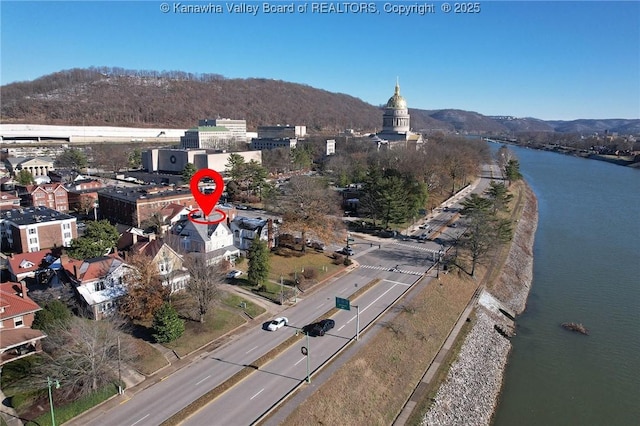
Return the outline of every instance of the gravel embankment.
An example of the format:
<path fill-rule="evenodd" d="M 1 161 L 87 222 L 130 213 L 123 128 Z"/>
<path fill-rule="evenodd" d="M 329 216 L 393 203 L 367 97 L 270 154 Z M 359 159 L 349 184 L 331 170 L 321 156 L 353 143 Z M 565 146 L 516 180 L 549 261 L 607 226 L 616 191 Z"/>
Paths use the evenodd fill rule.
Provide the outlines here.
<path fill-rule="evenodd" d="M 511 345 L 510 341 L 497 332 L 493 326 L 497 325 L 504 329 L 509 329 L 510 320 L 504 316 L 494 314 L 482 307 L 478 307 L 476 322 L 467 336 L 456 361 L 451 367 L 446 380 L 438 390 L 434 403 L 423 419 L 422 425 L 436 426 L 445 425 L 489 425 L 495 409 L 502 384 L 503 373 L 506 366 Z M 532 280 L 533 270 L 533 243 L 538 218 L 536 197 L 528 186 L 525 195 L 525 205 L 523 214 L 516 227 L 513 242 L 504 267 L 495 285 L 489 286 L 491 294 L 498 299 L 509 309 L 518 314 L 524 311 Z"/>
<path fill-rule="evenodd" d="M 496 401 L 501 387 L 503 368 L 506 362 L 511 345 L 509 340 L 497 333 L 494 329 L 495 320 L 483 309 L 477 311 L 477 321 L 465 340 L 457 361 L 452 365 L 446 381 L 439 389 L 432 407 L 423 420 L 422 425 L 489 425 Z"/>

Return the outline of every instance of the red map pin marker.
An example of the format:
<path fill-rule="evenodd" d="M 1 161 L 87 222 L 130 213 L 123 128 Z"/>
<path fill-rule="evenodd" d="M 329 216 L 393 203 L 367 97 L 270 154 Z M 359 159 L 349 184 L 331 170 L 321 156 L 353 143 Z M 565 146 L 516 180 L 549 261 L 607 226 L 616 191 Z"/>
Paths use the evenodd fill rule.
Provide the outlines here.
<path fill-rule="evenodd" d="M 190 181 L 190 189 L 192 194 L 203 213 L 205 217 L 210 214 L 219 200 L 224 189 L 224 184 L 223 177 L 217 171 L 210 169 L 200 169 L 192 177 Z M 199 183 L 204 178 L 211 178 L 215 184 L 215 190 L 210 194 L 203 194 L 199 188 Z"/>

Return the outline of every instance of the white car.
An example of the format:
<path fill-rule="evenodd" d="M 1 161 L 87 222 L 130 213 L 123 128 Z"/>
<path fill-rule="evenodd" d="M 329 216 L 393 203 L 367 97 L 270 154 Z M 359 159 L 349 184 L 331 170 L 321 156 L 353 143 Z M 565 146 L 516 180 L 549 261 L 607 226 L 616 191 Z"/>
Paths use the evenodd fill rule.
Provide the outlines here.
<path fill-rule="evenodd" d="M 270 322 L 266 328 L 270 331 L 275 331 L 287 325 L 289 320 L 285 317 L 278 317 Z"/>
<path fill-rule="evenodd" d="M 237 278 L 241 276 L 243 272 L 238 270 L 231 270 L 233 271 L 228 272 L 226 276 L 228 278 L 233 279 Z"/>

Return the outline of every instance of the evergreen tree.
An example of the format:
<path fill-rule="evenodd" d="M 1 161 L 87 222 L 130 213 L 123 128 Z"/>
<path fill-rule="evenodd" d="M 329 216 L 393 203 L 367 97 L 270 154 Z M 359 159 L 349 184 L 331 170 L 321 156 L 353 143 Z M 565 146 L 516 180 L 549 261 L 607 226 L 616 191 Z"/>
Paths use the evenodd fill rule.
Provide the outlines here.
<path fill-rule="evenodd" d="M 184 168 L 182 172 L 182 178 L 183 182 L 189 184 L 193 176 L 197 171 L 197 169 L 194 164 L 190 163 L 187 163 Z"/>
<path fill-rule="evenodd" d="M 80 260 L 98 257 L 105 255 L 111 248 L 115 247 L 119 234 L 116 227 L 112 225 L 106 220 L 94 222 L 89 222 L 84 235 L 72 241 L 71 246 L 68 250 L 69 256 Z"/>
<path fill-rule="evenodd" d="M 254 240 L 248 252 L 249 263 L 248 268 L 248 281 L 255 285 L 262 285 L 267 280 L 270 268 L 269 261 L 269 251 L 266 242 L 262 240 Z"/>
<path fill-rule="evenodd" d="M 489 188 L 485 192 L 493 204 L 493 212 L 496 213 L 499 211 L 508 211 L 508 203 L 514 197 L 509 192 L 507 188 L 503 183 L 491 182 Z"/>
<path fill-rule="evenodd" d="M 153 332 L 152 336 L 158 343 L 165 343 L 173 341 L 179 338 L 183 333 L 185 329 L 184 321 L 180 319 L 175 309 L 169 303 L 165 303 L 155 312 L 152 326 Z"/>
<path fill-rule="evenodd" d="M 507 163 L 504 170 L 506 179 L 510 182 L 516 181 L 522 178 L 520 171 L 519 161 L 515 159 L 510 159 Z"/>
<path fill-rule="evenodd" d="M 57 156 L 54 163 L 56 167 L 61 168 L 69 168 L 78 171 L 83 168 L 87 167 L 87 158 L 84 152 L 79 149 L 73 148 L 65 149 L 61 154 Z"/>
<path fill-rule="evenodd" d="M 32 328 L 41 330 L 45 330 L 50 327 L 66 326 L 66 325 L 71 317 L 71 312 L 65 304 L 58 300 L 51 300 L 44 305 L 43 309 L 35 313 L 34 320 L 32 324 Z"/>

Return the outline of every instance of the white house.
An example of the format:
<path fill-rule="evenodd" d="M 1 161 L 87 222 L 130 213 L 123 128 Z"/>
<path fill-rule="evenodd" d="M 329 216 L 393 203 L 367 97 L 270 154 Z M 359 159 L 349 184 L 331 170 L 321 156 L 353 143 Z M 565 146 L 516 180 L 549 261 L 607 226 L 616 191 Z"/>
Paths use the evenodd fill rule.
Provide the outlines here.
<path fill-rule="evenodd" d="M 267 241 L 269 240 L 268 229 L 268 221 L 263 219 L 259 219 L 237 216 L 231 221 L 230 226 L 233 236 L 233 244 L 241 250 L 245 251 L 249 249 L 251 245 L 256 238 Z"/>
<path fill-rule="evenodd" d="M 228 226 L 223 222 L 216 224 L 211 224 L 195 223 L 189 219 L 176 226 L 180 240 L 180 250 L 186 253 L 199 253 L 206 257 L 207 264 L 212 264 L 224 259 L 228 260 L 233 258 L 239 256 L 239 249 L 234 244 L 234 239 Z M 203 217 L 195 219 L 204 221 Z M 214 217 L 218 213 L 213 213 Z"/>
<path fill-rule="evenodd" d="M 99 320 L 115 312 L 117 300 L 126 294 L 127 290 L 123 277 L 126 273 L 131 273 L 131 268 L 118 255 L 113 254 L 81 261 L 70 261 L 62 265 L 74 284 L 78 295 L 83 306 L 93 319 Z"/>

